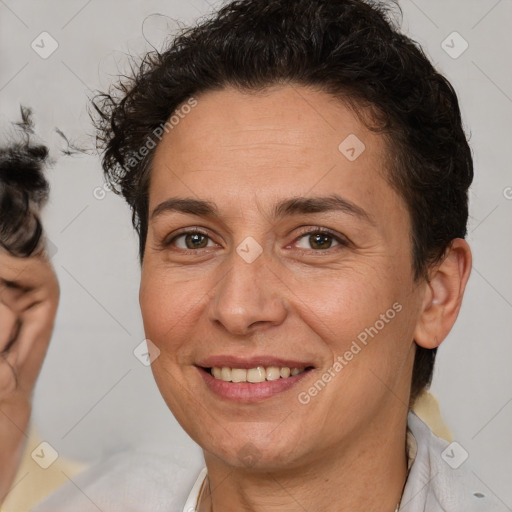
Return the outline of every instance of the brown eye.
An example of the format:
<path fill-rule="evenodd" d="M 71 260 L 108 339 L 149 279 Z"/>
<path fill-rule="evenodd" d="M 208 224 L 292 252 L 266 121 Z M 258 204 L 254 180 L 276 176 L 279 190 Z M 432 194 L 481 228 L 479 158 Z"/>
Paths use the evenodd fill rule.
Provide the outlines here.
<path fill-rule="evenodd" d="M 314 249 L 328 249 L 331 247 L 333 240 L 332 236 L 321 233 L 318 233 L 313 235 L 309 235 L 309 240 L 310 246 Z"/>
<path fill-rule="evenodd" d="M 191 250 L 205 249 L 205 248 L 214 246 L 207 234 L 199 231 L 187 231 L 180 234 L 174 237 L 169 241 L 164 243 L 165 247 L 173 246 L 179 249 L 184 251 Z M 207 244 L 211 243 L 211 245 Z"/>
<path fill-rule="evenodd" d="M 347 242 L 343 240 L 344 239 L 328 231 L 320 230 L 316 230 L 303 233 L 297 240 L 295 244 L 300 249 L 319 251 L 324 251 L 339 246 L 347 246 Z"/>
<path fill-rule="evenodd" d="M 208 243 L 207 241 L 207 237 L 201 234 L 194 233 L 196 234 L 189 234 L 185 236 L 185 241 L 187 248 L 193 249 L 202 248 L 206 247 Z"/>

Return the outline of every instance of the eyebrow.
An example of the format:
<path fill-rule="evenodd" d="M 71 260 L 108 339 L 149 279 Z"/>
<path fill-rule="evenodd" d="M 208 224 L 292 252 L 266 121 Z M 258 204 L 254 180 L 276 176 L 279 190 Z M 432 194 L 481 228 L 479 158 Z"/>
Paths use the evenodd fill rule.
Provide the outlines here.
<path fill-rule="evenodd" d="M 376 225 L 373 217 L 361 207 L 350 201 L 336 194 L 323 197 L 294 197 L 275 204 L 271 214 L 274 219 L 279 219 L 288 216 L 303 214 L 310 214 L 334 211 L 338 211 L 358 218 L 372 225 Z M 175 212 L 200 216 L 205 217 L 219 217 L 219 210 L 215 204 L 209 201 L 190 198 L 180 198 L 170 197 L 155 207 L 151 215 L 151 220 L 167 212 Z"/>

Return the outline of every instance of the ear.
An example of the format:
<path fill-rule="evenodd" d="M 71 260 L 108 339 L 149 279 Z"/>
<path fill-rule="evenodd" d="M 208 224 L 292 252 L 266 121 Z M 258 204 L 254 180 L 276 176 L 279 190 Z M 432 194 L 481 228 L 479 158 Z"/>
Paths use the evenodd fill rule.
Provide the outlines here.
<path fill-rule="evenodd" d="M 460 309 L 466 285 L 471 271 L 472 259 L 470 247 L 465 240 L 458 238 L 453 240 L 445 255 L 444 259 L 429 272 L 429 280 L 426 284 L 422 310 L 414 332 L 414 339 L 417 345 L 429 349 L 437 348 L 448 334 L 454 324 Z"/>

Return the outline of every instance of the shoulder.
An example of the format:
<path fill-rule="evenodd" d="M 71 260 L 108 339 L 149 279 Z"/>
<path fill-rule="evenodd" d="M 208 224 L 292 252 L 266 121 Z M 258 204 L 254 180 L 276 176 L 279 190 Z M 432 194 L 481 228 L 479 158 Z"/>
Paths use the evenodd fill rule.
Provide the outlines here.
<path fill-rule="evenodd" d="M 476 475 L 471 467 L 466 450 L 459 444 L 455 442 L 450 443 L 434 435 L 429 428 L 414 412 L 409 412 L 408 426 L 417 443 L 417 453 L 404 490 L 400 511 L 407 512 L 416 512 L 421 509 L 430 512 L 503 512 L 509 510 L 482 482 Z"/>
<path fill-rule="evenodd" d="M 92 467 L 73 478 L 33 509 L 32 512 L 96 512 L 100 510 L 111 512 L 138 512 L 181 511 L 184 504 L 202 466 L 194 464 L 186 464 L 167 455 L 133 451 L 116 453 L 106 460 Z"/>

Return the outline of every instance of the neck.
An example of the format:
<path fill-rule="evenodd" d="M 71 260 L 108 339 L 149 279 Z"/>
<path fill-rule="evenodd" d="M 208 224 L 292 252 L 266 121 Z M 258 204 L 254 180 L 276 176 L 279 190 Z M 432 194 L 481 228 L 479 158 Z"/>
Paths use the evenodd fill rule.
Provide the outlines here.
<path fill-rule="evenodd" d="M 234 468 L 223 463 L 218 457 L 205 452 L 205 459 L 208 470 L 208 482 L 198 512 L 278 512 L 321 511 L 330 512 L 394 512 L 400 500 L 407 474 L 406 443 L 406 430 L 403 413 L 393 421 L 375 423 L 337 448 L 331 448 L 328 452 L 316 454 L 305 463 L 291 468 L 272 470 L 265 468 Z"/>

